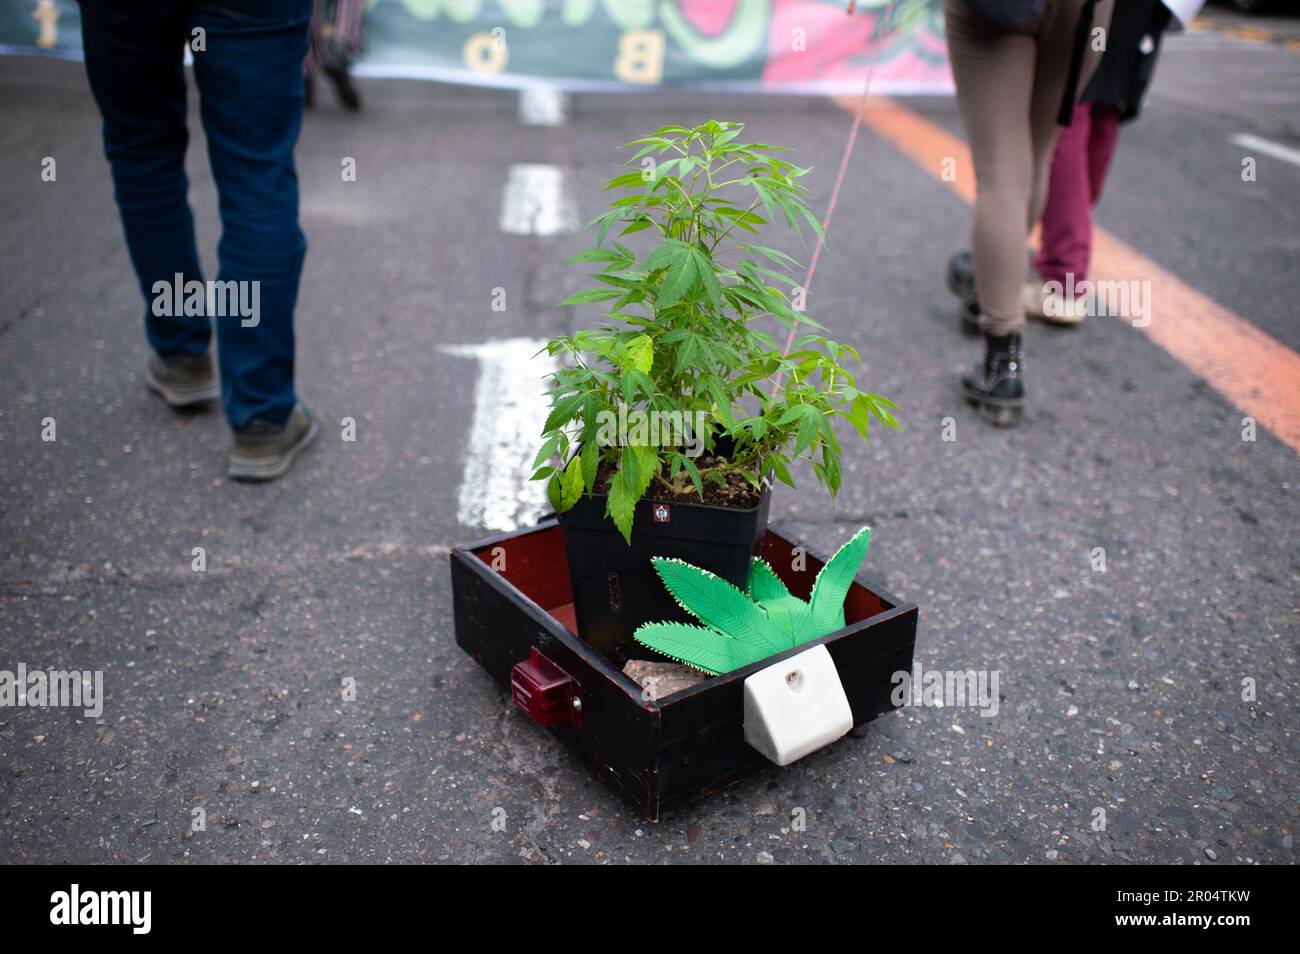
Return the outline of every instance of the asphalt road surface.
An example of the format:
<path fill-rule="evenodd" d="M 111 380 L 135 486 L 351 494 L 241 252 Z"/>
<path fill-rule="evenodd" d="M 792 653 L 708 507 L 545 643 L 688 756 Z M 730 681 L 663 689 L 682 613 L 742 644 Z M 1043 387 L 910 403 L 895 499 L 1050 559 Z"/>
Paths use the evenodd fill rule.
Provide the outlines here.
<path fill-rule="evenodd" d="M 797 146 L 820 210 L 830 191 L 851 115 L 827 99 L 680 94 L 572 96 L 559 126 L 521 123 L 518 94 L 395 81 L 363 82 L 366 112 L 347 116 L 327 101 L 307 118 L 298 152 L 304 226 L 311 240 L 298 316 L 301 393 L 325 424 L 321 443 L 278 485 L 241 487 L 222 477 L 228 433 L 218 412 L 173 415 L 143 388 L 146 345 L 91 98 L 78 63 L 0 59 L 0 289 L 0 664 L 103 670 L 107 702 L 98 720 L 68 709 L 0 709 L 0 862 L 1046 862 L 1291 863 L 1297 815 L 1297 455 L 1265 427 L 1243 441 L 1243 411 L 1139 330 L 1103 317 L 1070 332 L 1028 328 L 1029 413 L 1020 431 L 990 431 L 958 399 L 954 375 L 975 356 L 941 280 L 944 258 L 966 243 L 970 209 L 961 197 L 867 128 L 857 143 L 809 310 L 864 353 L 863 381 L 900 405 L 904 428 L 848 450 L 844 491 L 835 507 L 814 488 L 776 493 L 773 516 L 810 543 L 831 550 L 865 522 L 876 528 L 867 570 L 922 608 L 916 658 L 926 669 L 1000 671 L 1000 712 L 918 707 L 899 710 L 787 769 L 772 769 L 648 825 L 513 704 L 453 642 L 447 550 L 486 533 L 457 519 L 481 360 L 445 346 L 549 336 L 592 317 L 554 307 L 583 277 L 558 263 L 584 239 L 501 231 L 503 193 L 513 164 L 556 166 L 584 221 L 601 208 L 598 182 L 616 168 L 619 144 L 666 121 L 745 120 L 753 137 Z M 1144 118 L 1124 132 L 1098 221 L 1112 235 L 1289 349 L 1299 349 L 1300 167 L 1280 156 L 1299 147 L 1300 50 L 1211 31 L 1171 40 Z M 192 120 L 191 192 L 208 273 L 215 273 L 216 200 L 199 130 Z M 939 128 L 960 132 L 953 100 L 903 102 Z M 1257 179 L 1242 182 L 1243 133 L 1284 148 L 1257 156 Z M 58 158 L 57 182 L 39 180 L 43 156 Z M 341 181 L 342 157 L 356 159 L 357 181 Z M 357 441 L 341 440 L 345 417 L 356 419 Z M 205 548 L 206 571 L 192 570 L 193 547 Z M 42 420 L 53 417 L 58 439 L 42 441 Z"/>

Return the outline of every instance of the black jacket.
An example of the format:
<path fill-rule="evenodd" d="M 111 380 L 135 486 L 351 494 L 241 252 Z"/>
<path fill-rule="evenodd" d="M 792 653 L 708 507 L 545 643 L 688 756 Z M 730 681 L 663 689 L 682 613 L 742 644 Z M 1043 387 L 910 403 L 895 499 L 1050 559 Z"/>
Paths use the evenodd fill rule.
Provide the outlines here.
<path fill-rule="evenodd" d="M 1122 110 L 1121 120 L 1128 120 L 1136 117 L 1153 74 L 1162 36 L 1170 21 L 1169 11 L 1160 0 L 1116 0 L 1106 38 L 1106 48 L 1096 72 L 1080 98 L 1085 102 L 1116 106 Z"/>

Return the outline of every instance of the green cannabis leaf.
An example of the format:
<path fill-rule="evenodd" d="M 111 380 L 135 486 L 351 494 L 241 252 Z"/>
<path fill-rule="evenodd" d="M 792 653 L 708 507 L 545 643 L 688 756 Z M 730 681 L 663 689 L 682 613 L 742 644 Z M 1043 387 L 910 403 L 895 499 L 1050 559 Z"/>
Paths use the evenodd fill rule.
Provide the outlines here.
<path fill-rule="evenodd" d="M 635 640 L 677 661 L 710 674 L 726 673 L 845 627 L 844 603 L 856 572 L 865 559 L 870 543 L 870 528 L 864 527 L 839 549 L 819 572 L 808 603 L 791 594 L 772 568 L 759 557 L 752 560 L 747 594 L 715 575 L 677 559 L 654 558 L 652 564 L 674 599 L 704 625 L 665 622 L 645 623 L 634 632 Z"/>

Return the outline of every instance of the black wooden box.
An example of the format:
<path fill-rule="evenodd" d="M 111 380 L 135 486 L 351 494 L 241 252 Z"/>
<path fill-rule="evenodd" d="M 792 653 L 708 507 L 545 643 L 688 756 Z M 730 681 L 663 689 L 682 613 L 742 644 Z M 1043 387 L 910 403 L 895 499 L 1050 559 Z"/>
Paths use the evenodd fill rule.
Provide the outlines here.
<path fill-rule="evenodd" d="M 846 600 L 847 627 L 783 653 L 657 700 L 645 699 L 642 688 L 576 635 L 563 530 L 552 518 L 534 528 L 500 535 L 451 552 L 456 642 L 500 683 L 512 689 L 516 703 L 609 779 L 652 822 L 662 814 L 770 764 L 743 737 L 743 682 L 751 673 L 822 642 L 836 664 L 857 727 L 892 708 L 893 674 L 911 670 L 918 609 L 856 579 Z M 824 560 L 775 529 L 766 531 L 762 554 L 794 594 L 806 600 Z"/>

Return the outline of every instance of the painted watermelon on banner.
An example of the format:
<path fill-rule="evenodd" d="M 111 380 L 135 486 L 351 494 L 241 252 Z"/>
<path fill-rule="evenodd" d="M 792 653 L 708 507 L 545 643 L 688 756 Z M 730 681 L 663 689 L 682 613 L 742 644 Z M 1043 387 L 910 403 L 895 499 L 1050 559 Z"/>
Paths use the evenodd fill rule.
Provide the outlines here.
<path fill-rule="evenodd" d="M 810 89 L 833 93 L 859 93 L 875 57 L 871 86 L 873 91 L 882 94 L 947 94 L 953 92 L 943 35 L 942 3 L 931 0 L 891 0 L 874 0 L 858 0 L 854 16 L 846 16 L 846 4 L 827 0 L 774 0 L 767 59 L 763 74 L 763 87 L 774 90 Z"/>

